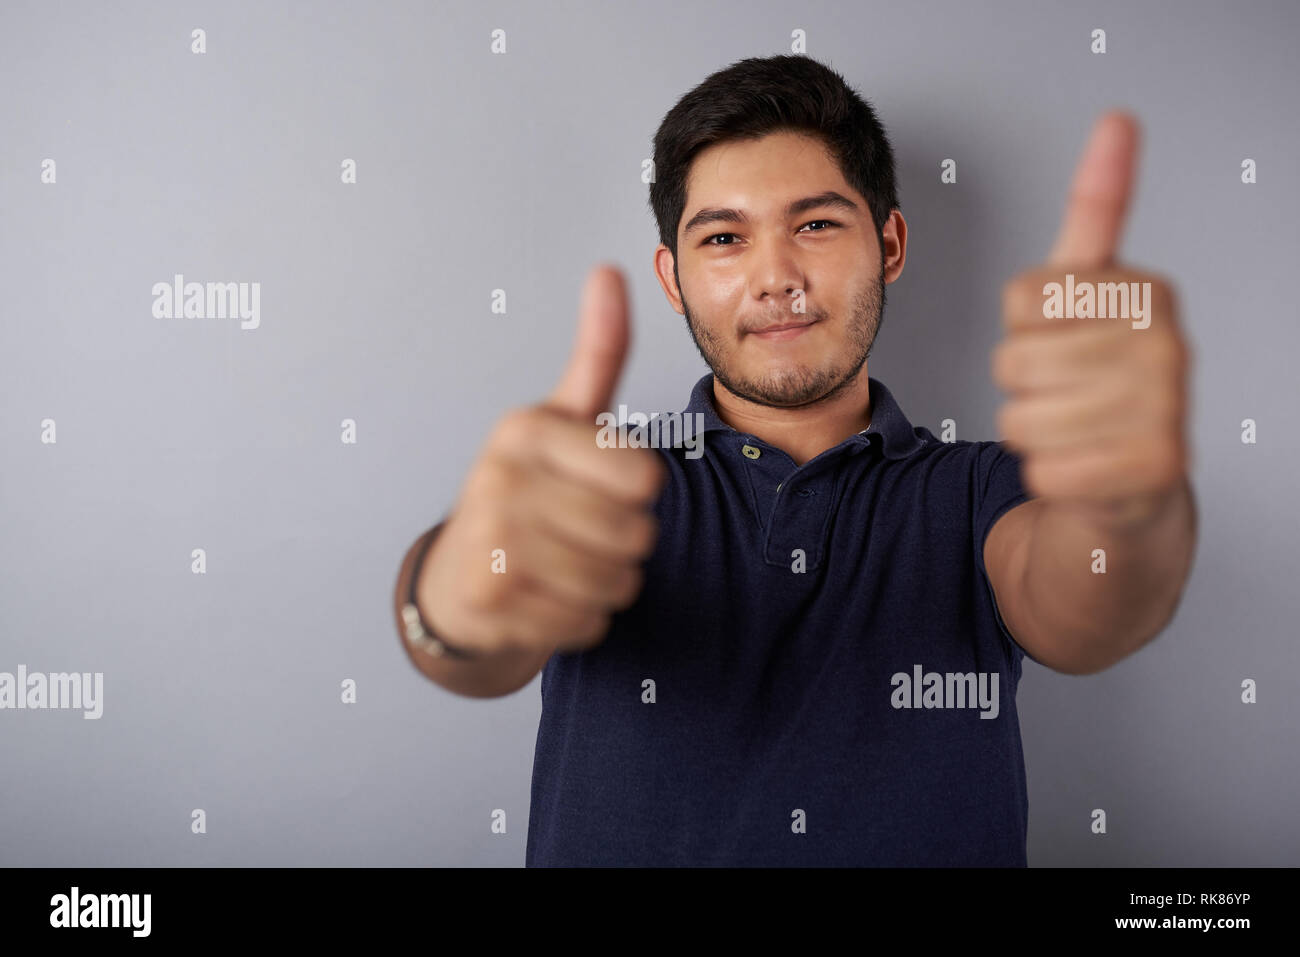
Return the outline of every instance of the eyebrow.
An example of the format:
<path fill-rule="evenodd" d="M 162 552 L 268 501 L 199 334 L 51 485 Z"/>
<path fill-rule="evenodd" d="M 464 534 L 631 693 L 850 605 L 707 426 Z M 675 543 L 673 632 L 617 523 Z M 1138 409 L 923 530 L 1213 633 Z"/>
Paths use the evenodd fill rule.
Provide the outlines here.
<path fill-rule="evenodd" d="M 827 207 L 838 208 L 848 212 L 859 212 L 859 206 L 850 199 L 832 189 L 819 194 L 792 201 L 786 208 L 784 215 L 788 218 L 814 209 Z M 749 221 L 742 211 L 734 208 L 707 207 L 700 210 L 687 222 L 683 230 L 683 238 L 698 229 L 710 224 L 721 223 L 743 224 Z"/>

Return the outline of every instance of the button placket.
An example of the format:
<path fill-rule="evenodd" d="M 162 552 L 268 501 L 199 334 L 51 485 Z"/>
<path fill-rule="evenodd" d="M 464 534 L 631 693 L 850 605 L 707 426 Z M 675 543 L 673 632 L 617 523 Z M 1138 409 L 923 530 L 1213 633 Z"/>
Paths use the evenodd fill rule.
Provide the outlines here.
<path fill-rule="evenodd" d="M 789 566 L 793 549 L 802 549 L 806 559 L 806 567 L 810 572 L 821 564 L 828 527 L 829 514 L 840 479 L 839 469 L 822 466 L 809 475 L 801 474 L 788 477 L 778 485 L 770 511 L 765 548 L 765 561 L 772 565 Z M 791 487 L 787 492 L 784 488 L 788 483 Z"/>
<path fill-rule="evenodd" d="M 777 479 L 788 478 L 788 472 L 796 467 L 788 455 L 776 449 L 764 448 L 751 436 L 743 436 L 736 451 L 743 460 L 740 466 L 749 487 L 756 524 L 766 532 L 766 527 L 771 518 L 778 493 L 775 489 Z"/>

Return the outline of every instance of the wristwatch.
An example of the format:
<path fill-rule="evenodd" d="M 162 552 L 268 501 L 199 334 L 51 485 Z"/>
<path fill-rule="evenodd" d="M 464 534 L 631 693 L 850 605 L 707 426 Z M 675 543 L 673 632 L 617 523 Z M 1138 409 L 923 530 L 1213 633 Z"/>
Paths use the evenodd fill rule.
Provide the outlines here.
<path fill-rule="evenodd" d="M 478 656 L 450 645 L 437 635 L 424 619 L 418 606 L 416 595 L 416 588 L 424 560 L 442 527 L 441 522 L 428 535 L 419 551 L 411 573 L 406 599 L 401 609 L 405 636 L 408 642 L 434 656 L 470 660 Z"/>

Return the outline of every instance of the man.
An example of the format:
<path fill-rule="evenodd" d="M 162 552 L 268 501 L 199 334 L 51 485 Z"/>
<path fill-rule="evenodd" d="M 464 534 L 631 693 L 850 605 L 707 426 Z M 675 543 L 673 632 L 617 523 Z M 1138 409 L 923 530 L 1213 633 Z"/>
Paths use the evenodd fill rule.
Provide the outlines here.
<path fill-rule="evenodd" d="M 412 660 L 434 681 L 459 694 L 494 697 L 522 688 L 541 670 L 543 707 L 534 765 L 528 865 L 1025 865 L 1028 805 L 1015 696 L 1023 655 L 1066 674 L 1096 673 L 1148 643 L 1172 617 L 1191 566 L 1196 525 L 1184 431 L 1188 358 L 1166 282 L 1114 265 L 1136 154 L 1136 125 L 1122 113 L 1102 117 L 1079 165 L 1060 234 L 1046 264 L 1004 287 L 1005 339 L 993 357 L 994 380 L 1012 396 L 997 419 L 1005 442 L 943 441 L 912 423 L 867 365 L 890 283 L 904 270 L 908 235 L 895 192 L 892 148 L 873 111 L 830 69 L 802 56 L 744 60 L 706 79 L 667 114 L 656 136 L 651 204 L 661 231 L 653 268 L 712 372 L 696 384 L 686 411 L 703 416 L 705 449 L 612 447 L 596 440 L 628 347 L 627 302 L 619 273 L 599 268 L 586 286 L 576 346 L 566 373 L 545 404 L 507 413 L 489 438 L 447 520 L 416 541 L 400 571 L 394 603 Z M 1107 302 L 1133 315 L 1100 318 Z"/>

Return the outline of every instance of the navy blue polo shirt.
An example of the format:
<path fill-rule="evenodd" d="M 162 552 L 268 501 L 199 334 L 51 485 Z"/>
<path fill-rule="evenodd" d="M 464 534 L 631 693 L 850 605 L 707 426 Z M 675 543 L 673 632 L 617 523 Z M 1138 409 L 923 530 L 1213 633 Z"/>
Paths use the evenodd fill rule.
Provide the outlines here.
<path fill-rule="evenodd" d="M 912 426 L 883 383 L 870 377 L 871 427 L 799 466 L 783 451 L 725 424 L 716 413 L 710 373 L 696 383 L 686 412 L 704 414 L 704 454 L 691 458 L 684 447 L 659 449 L 670 475 L 654 507 L 661 530 L 637 603 L 615 614 L 603 643 L 585 651 L 554 654 L 543 669 L 526 856 L 526 866 L 1025 866 L 1028 800 L 1015 696 L 1024 653 L 1002 622 L 983 563 L 983 540 L 1004 511 L 1030 498 L 1020 481 L 1018 458 L 997 442 L 941 441 L 925 428 Z"/>

